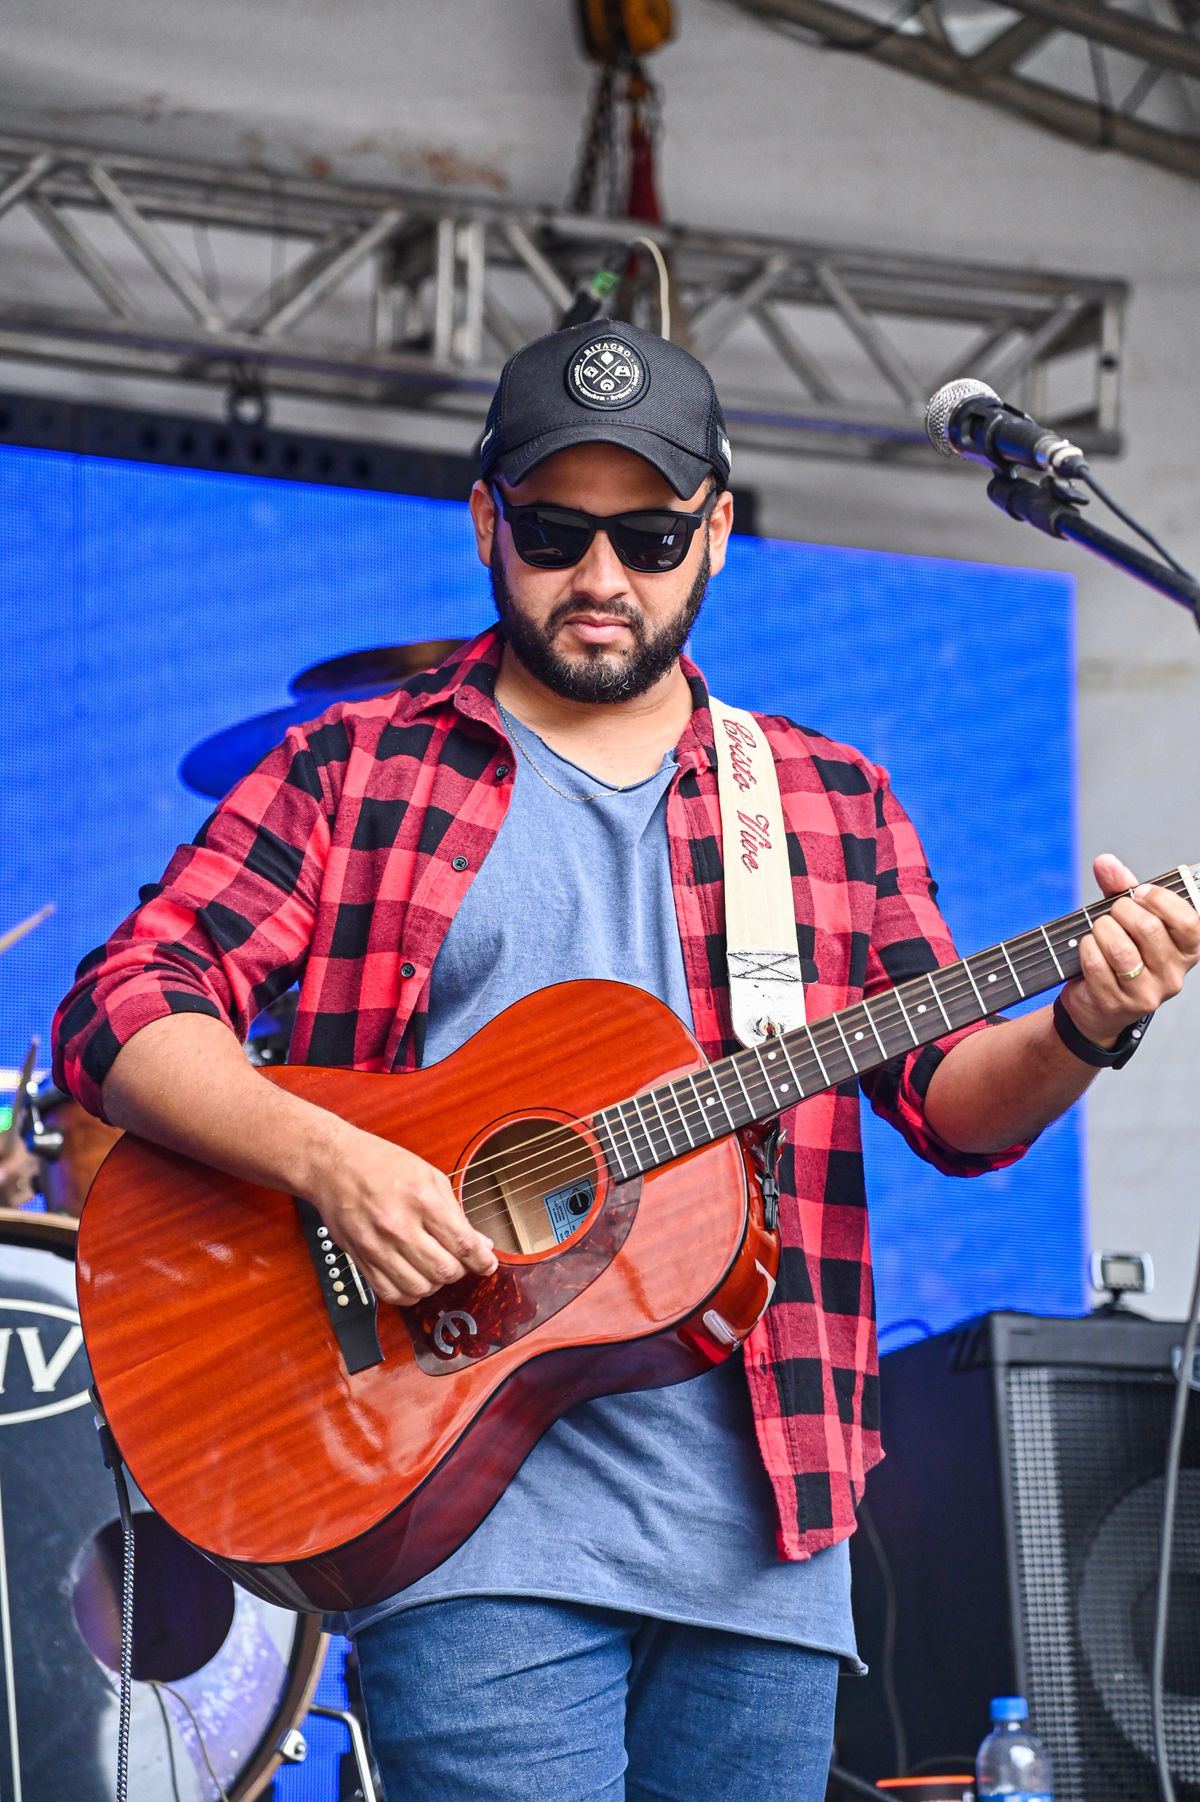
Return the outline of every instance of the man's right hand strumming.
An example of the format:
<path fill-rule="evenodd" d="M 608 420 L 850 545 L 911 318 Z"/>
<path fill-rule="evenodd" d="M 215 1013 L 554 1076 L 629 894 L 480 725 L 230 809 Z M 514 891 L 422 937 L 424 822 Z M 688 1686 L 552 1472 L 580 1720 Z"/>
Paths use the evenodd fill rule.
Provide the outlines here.
<path fill-rule="evenodd" d="M 330 1147 L 333 1162 L 326 1170 L 321 1156 L 307 1198 L 317 1205 L 336 1242 L 347 1249 L 381 1300 L 407 1306 L 468 1274 L 487 1275 L 497 1267 L 492 1242 L 473 1227 L 464 1214 L 445 1174 L 415 1155 L 372 1134 L 343 1124 Z"/>
<path fill-rule="evenodd" d="M 446 1175 L 420 1158 L 272 1084 L 248 1063 L 234 1034 L 220 1021 L 198 1014 L 177 1014 L 148 1024 L 122 1047 L 102 1087 L 105 1114 L 113 1124 L 246 1181 L 302 1196 L 318 1208 L 337 1242 L 348 1252 L 382 1301 L 408 1306 L 469 1273 L 488 1275 L 497 1265 L 492 1243 L 467 1221 Z"/>

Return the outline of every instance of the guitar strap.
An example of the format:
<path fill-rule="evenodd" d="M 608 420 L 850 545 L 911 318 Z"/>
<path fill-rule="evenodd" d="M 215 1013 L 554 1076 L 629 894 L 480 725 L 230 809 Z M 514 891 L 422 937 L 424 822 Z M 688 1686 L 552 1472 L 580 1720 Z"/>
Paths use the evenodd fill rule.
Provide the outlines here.
<path fill-rule="evenodd" d="M 766 733 L 752 714 L 725 705 L 709 695 L 717 753 L 718 788 L 722 826 L 727 951 L 733 1030 L 739 1041 L 749 1049 L 768 1037 L 804 1024 L 806 1017 L 804 987 L 797 943 L 791 879 L 777 771 Z"/>

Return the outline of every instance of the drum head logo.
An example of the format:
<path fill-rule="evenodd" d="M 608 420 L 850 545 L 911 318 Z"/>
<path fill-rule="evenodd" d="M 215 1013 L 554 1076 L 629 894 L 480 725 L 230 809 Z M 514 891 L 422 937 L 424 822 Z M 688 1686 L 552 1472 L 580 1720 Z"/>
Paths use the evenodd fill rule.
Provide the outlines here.
<path fill-rule="evenodd" d="M 602 338 L 594 341 L 570 361 L 567 372 L 567 385 L 574 399 L 584 405 L 604 410 L 626 407 L 641 399 L 648 386 L 648 374 L 641 359 L 626 342 L 617 338 Z"/>
<path fill-rule="evenodd" d="M 56 1415 L 87 1404 L 89 1373 L 84 1353 L 78 1313 L 68 1307 L 22 1299 L 0 1297 L 0 1426 L 11 1426 Z"/>

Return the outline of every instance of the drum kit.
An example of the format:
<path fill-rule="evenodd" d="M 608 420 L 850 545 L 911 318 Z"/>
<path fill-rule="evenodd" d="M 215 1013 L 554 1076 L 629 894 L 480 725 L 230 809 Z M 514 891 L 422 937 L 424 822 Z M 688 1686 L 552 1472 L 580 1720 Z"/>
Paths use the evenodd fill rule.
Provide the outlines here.
<path fill-rule="evenodd" d="M 36 1072 L 36 1039 L 12 1080 L 12 1119 L 0 1133 L 0 1585 L 0 1802 L 70 1796 L 73 1802 L 112 1802 L 115 1791 L 123 1552 L 114 1488 L 96 1445 L 74 1283 L 76 1226 L 90 1182 L 118 1134 Z M 353 1713 L 314 1705 L 313 1695 L 330 1643 L 317 1618 L 274 1608 L 241 1590 L 178 1536 L 135 1494 L 134 1674 L 128 1802 L 247 1802 L 266 1793 L 281 1765 L 306 1755 L 300 1724 L 310 1713 L 334 1716 L 348 1729 L 361 1795 L 370 1802 L 376 1795 L 360 1723 Z M 339 657 L 302 671 L 290 684 L 294 704 L 241 722 L 201 742 L 183 759 L 180 776 L 198 794 L 219 798 L 295 725 L 311 719 L 335 701 L 381 695 L 406 677 L 439 664 L 462 640 L 376 648 Z M 245 1051 L 257 1066 L 285 1061 L 295 1001 L 290 993 L 254 1022 Z M 16 944 L 53 910 L 47 907 L 0 935 L 0 954 Z M 46 1212 L 29 1205 L 40 1193 Z"/>

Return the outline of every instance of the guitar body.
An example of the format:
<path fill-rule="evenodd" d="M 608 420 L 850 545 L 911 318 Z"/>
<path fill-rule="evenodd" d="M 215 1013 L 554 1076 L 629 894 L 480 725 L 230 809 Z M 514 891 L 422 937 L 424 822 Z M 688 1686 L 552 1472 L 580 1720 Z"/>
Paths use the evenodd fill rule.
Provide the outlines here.
<path fill-rule="evenodd" d="M 609 1392 L 668 1384 L 712 1367 L 745 1337 L 768 1303 L 778 1264 L 778 1240 L 766 1226 L 749 1131 L 717 1139 L 626 1182 L 603 1151 L 589 1118 L 622 1098 L 707 1065 L 691 1034 L 654 996 L 613 982 L 577 982 L 546 989 L 505 1011 L 448 1059 L 423 1071 L 390 1076 L 303 1066 L 268 1071 L 266 1077 L 448 1171 L 469 1215 L 496 1240 L 500 1266 L 494 1276 L 452 1284 L 413 1308 L 372 1307 L 379 1359 L 355 1370 L 337 1331 L 347 1287 L 344 1253 L 313 1251 L 292 1197 L 242 1183 L 127 1135 L 111 1152 L 92 1185 L 77 1238 L 79 1307 L 98 1396 L 134 1480 L 170 1525 L 260 1597 L 305 1611 L 357 1607 L 397 1591 L 436 1566 L 476 1528 L 548 1424 L 578 1401 Z"/>

